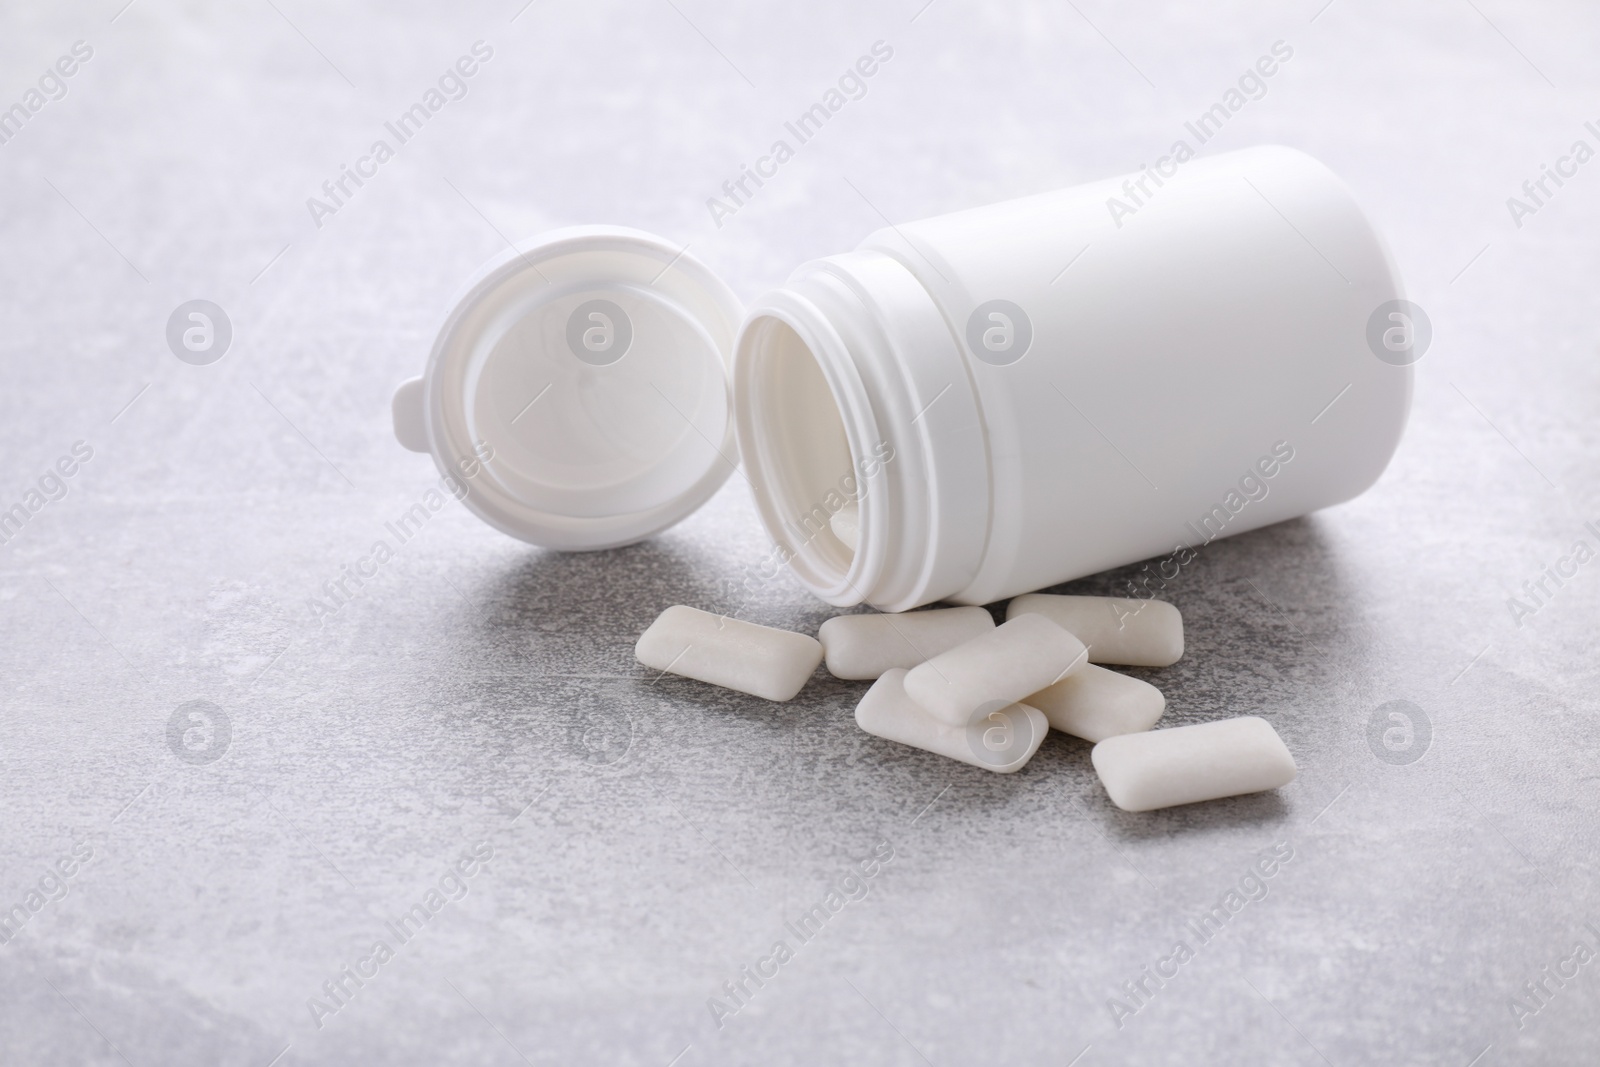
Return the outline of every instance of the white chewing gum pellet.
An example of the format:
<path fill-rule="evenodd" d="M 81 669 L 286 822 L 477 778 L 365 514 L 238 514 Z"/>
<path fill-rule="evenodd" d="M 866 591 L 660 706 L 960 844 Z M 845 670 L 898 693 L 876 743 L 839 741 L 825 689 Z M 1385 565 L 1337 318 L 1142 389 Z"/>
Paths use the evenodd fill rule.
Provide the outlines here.
<path fill-rule="evenodd" d="M 1259 717 L 1250 716 L 1161 730 L 1117 735 L 1097 743 L 1090 758 L 1112 802 L 1124 810 L 1139 812 L 1273 789 L 1293 781 L 1297 772 L 1293 758 L 1270 724 Z"/>
<path fill-rule="evenodd" d="M 1182 656 L 1184 646 L 1182 616 L 1175 606 L 1165 601 L 1124 598 L 1043 594 L 1026 594 L 1012 599 L 1007 609 L 1008 622 L 1025 614 L 1043 615 L 1074 634 L 1089 647 L 1089 662 L 1152 667 L 1169 666 Z"/>
<path fill-rule="evenodd" d="M 885 671 L 863 697 L 856 708 L 856 720 L 863 732 L 1000 773 L 1012 773 L 1026 764 L 1035 754 L 1049 726 L 1042 712 L 1018 703 L 999 709 L 972 726 L 951 727 L 939 721 L 904 693 L 904 681 L 908 672 L 900 667 Z"/>
<path fill-rule="evenodd" d="M 893 614 L 867 614 L 836 616 L 825 621 L 818 632 L 828 670 L 838 678 L 850 680 L 874 680 L 891 668 L 912 668 L 931 658 L 996 628 L 988 609 L 980 607 L 960 607 Z"/>
<path fill-rule="evenodd" d="M 993 703 L 1011 704 L 1056 683 L 1087 662 L 1083 642 L 1042 615 L 1026 614 L 934 657 L 910 670 L 904 684 L 906 693 L 948 726 L 966 726 L 973 713 Z"/>
<path fill-rule="evenodd" d="M 829 524 L 834 535 L 852 551 L 857 550 L 859 535 L 859 512 L 856 504 L 847 504 L 830 516 Z"/>
<path fill-rule="evenodd" d="M 1149 730 L 1164 711 L 1165 699 L 1160 690 L 1146 682 L 1091 664 L 1086 664 L 1058 683 L 1025 698 L 1025 703 L 1040 710 L 1046 717 L 1051 728 L 1093 742 L 1098 742 L 1113 736 Z"/>
<path fill-rule="evenodd" d="M 786 701 L 797 694 L 822 660 L 822 645 L 808 635 L 767 627 L 714 614 L 679 604 L 666 609 L 639 638 L 635 650 L 638 661 L 645 666 L 776 701 Z"/>

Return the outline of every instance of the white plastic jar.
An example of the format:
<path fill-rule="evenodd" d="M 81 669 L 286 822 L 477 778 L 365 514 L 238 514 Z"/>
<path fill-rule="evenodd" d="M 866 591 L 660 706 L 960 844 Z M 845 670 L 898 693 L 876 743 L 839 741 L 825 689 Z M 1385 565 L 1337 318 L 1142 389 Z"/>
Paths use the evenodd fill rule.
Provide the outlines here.
<path fill-rule="evenodd" d="M 1153 556 L 1184 563 L 1200 545 L 1357 496 L 1381 474 L 1400 439 L 1410 402 L 1413 315 L 1383 244 L 1341 181 L 1310 156 L 1267 146 L 898 226 L 870 235 L 857 250 L 807 263 L 743 314 L 728 288 L 679 248 L 636 231 L 594 228 L 551 235 L 487 265 L 444 325 L 425 373 L 395 394 L 396 434 L 460 484 L 462 501 L 500 529 L 551 548 L 605 548 L 646 537 L 694 511 L 729 474 L 739 454 L 776 552 L 823 601 L 898 611 L 937 601 L 981 604 Z"/>
<path fill-rule="evenodd" d="M 1323 165 L 1298 151 L 1268 146 L 1189 163 L 1163 183 L 1111 180 L 884 229 L 868 237 L 856 251 L 807 263 L 750 309 L 736 347 L 733 383 L 737 435 L 764 524 L 805 585 L 829 603 L 901 610 L 935 601 L 981 604 L 1150 557 L 1166 555 L 1350 499 L 1376 481 L 1400 440 L 1411 398 L 1411 368 L 1378 358 L 1368 344 L 1368 319 L 1401 296 L 1398 276 L 1381 241 L 1342 182 Z M 819 519 L 841 479 L 854 471 L 860 484 L 857 547 L 849 548 Z M 1142 205 L 1129 217 L 1107 202 L 1129 203 L 1129 185 Z"/>

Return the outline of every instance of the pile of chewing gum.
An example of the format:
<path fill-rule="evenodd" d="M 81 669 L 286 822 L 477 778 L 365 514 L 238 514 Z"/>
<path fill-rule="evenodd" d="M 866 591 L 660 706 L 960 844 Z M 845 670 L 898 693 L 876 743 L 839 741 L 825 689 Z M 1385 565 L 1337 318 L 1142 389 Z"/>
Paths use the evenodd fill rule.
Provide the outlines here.
<path fill-rule="evenodd" d="M 1157 687 L 1099 664 L 1164 668 L 1182 656 L 1183 619 L 1175 606 L 1165 601 L 1033 593 L 1013 598 L 999 626 L 984 607 L 937 608 L 904 613 L 840 615 L 824 622 L 815 638 L 678 605 L 667 608 L 639 638 L 635 656 L 644 666 L 779 702 L 794 698 L 822 661 L 837 678 L 873 682 L 856 707 L 856 722 L 867 733 L 1001 773 L 1016 772 L 1030 760 L 1051 728 L 1094 743 L 1090 759 L 1112 802 L 1126 811 L 1146 811 L 1278 788 L 1292 781 L 1297 771 L 1291 754 L 1268 722 L 1252 715 L 1155 731 L 1166 701 Z"/>

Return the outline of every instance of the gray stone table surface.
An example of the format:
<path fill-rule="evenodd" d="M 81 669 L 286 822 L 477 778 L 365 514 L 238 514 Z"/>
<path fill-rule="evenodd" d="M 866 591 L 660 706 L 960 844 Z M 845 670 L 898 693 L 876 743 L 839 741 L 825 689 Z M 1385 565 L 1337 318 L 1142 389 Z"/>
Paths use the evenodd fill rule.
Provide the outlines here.
<path fill-rule="evenodd" d="M 71 0 L 0 11 L 0 108 L 18 104 L 0 149 L 0 507 L 28 515 L 0 548 L 0 908 L 0 1062 L 24 1064 L 1234 1064 L 1584 1064 L 1600 1059 L 1596 608 L 1596 536 L 1600 170 L 1600 14 L 1571 3 L 981 4 L 964 1 L 736 5 L 682 0 L 350 4 Z M 636 547 L 582 556 L 539 551 L 494 532 L 452 501 L 334 612 L 312 604 L 438 481 L 426 458 L 401 451 L 389 432 L 389 392 L 417 370 L 459 283 L 509 241 L 588 221 L 633 224 L 687 245 L 746 299 L 879 226 L 1124 172 L 1153 160 L 1279 40 L 1294 52 L 1203 151 L 1280 141 L 1312 152 L 1344 176 L 1381 227 L 1434 326 L 1404 444 L 1378 486 L 1351 504 L 1209 546 L 1167 591 L 1187 619 L 1187 656 L 1159 673 L 1173 725 L 1248 713 L 1269 718 L 1298 758 L 1300 778 L 1279 792 L 1134 817 L 1108 804 L 1080 741 L 1052 735 L 1023 773 L 1001 777 L 862 734 L 851 715 L 863 687 L 818 674 L 794 702 L 775 706 L 637 667 L 632 642 L 662 607 L 713 605 L 769 548 L 739 478 L 678 528 Z M 715 221 L 706 204 L 878 40 L 894 54 L 827 126 L 732 216 Z M 480 40 L 480 62 L 417 134 L 325 213 L 307 206 Z M 172 310 L 196 297 L 220 304 L 233 326 L 226 356 L 204 367 L 175 359 L 163 333 Z M 760 586 L 745 617 L 811 633 L 831 612 L 786 575 Z M 1071 582 L 1070 590 L 1111 591 L 1132 570 Z M 803 939 L 790 928 L 819 902 L 828 921 Z M 1202 938 L 1192 925 L 1220 902 L 1229 921 Z M 1411 741 L 1379 708 L 1413 704 Z"/>

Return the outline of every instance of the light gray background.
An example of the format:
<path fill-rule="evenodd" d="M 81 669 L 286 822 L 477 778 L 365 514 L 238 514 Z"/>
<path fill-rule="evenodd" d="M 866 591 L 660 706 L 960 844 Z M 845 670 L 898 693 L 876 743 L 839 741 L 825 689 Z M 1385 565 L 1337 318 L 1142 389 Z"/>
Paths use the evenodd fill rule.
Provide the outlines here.
<path fill-rule="evenodd" d="M 1587 533 L 1596 500 L 1598 160 L 1518 229 L 1504 202 L 1599 119 L 1600 18 L 1583 5 L 1343 0 L 1280 5 L 856 3 L 715 6 L 705 0 L 365 5 L 98 1 L 9 7 L 0 19 L 0 106 L 10 105 L 79 38 L 95 56 L 0 154 L 0 506 L 9 507 L 80 438 L 95 456 L 1 553 L 0 906 L 20 902 L 76 844 L 94 856 L 0 951 L 0 1059 L 16 1063 L 503 1063 L 1574 1064 L 1599 1056 L 1600 962 L 1592 962 L 1519 1029 L 1508 999 L 1582 940 L 1597 949 L 1595 620 L 1600 566 L 1592 563 L 1519 629 L 1505 600 Z M 685 243 L 746 298 L 882 225 L 1119 173 L 1151 160 L 1280 38 L 1295 56 L 1206 151 L 1277 141 L 1309 150 L 1344 175 L 1372 213 L 1435 325 L 1407 437 L 1383 481 L 1355 503 L 1210 547 L 1172 590 L 1187 622 L 1188 655 L 1157 680 L 1174 725 L 1247 712 L 1269 717 L 1298 758 L 1301 777 L 1279 793 L 1136 817 L 1108 805 L 1079 741 L 1053 735 L 1023 774 L 998 777 L 861 734 L 851 719 L 862 686 L 818 678 L 781 707 L 643 671 L 630 655 L 637 633 L 669 603 L 711 604 L 767 547 L 742 481 L 653 543 L 586 557 L 538 552 L 495 533 L 452 503 L 338 614 L 317 624 L 307 603 L 436 480 L 427 459 L 400 451 L 388 430 L 391 387 L 417 372 L 457 284 L 506 243 L 561 224 L 631 223 Z M 495 48 L 464 100 L 450 104 L 321 230 L 304 204 L 478 38 Z M 880 38 L 895 57 L 753 202 L 718 230 L 704 202 Z M 494 849 L 486 871 L 319 1030 L 306 1003 L 477 842 Z M 1295 851 L 1269 887 L 1119 1031 L 1106 1005 L 1277 842 Z M 706 1003 L 883 840 L 895 859 L 719 1031 Z M 236 331 L 227 357 L 206 368 L 179 363 L 162 339 L 168 313 L 196 296 L 222 304 Z M 1365 738 L 1374 708 L 1410 699 L 1433 721 L 1432 748 L 1409 767 L 1380 762 Z M 201 698 L 230 717 L 231 747 L 208 766 L 179 761 L 166 742 L 173 709 Z M 810 632 L 831 613 L 786 576 L 761 590 L 747 617 Z"/>

